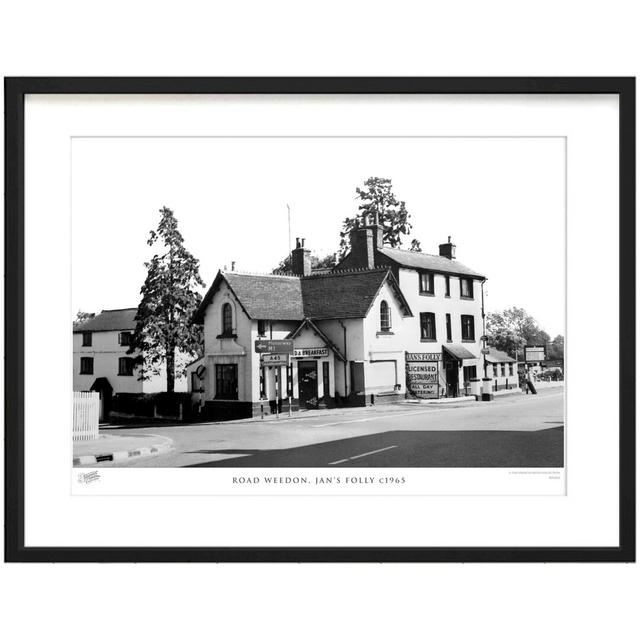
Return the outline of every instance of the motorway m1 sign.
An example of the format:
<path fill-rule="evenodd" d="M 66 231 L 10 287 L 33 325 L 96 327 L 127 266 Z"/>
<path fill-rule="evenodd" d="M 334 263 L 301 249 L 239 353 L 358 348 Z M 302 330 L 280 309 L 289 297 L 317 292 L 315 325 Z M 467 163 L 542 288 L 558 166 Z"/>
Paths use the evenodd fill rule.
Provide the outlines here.
<path fill-rule="evenodd" d="M 283 339 L 279 340 L 259 340 L 255 341 L 255 352 L 261 354 L 293 354 L 293 340 L 287 339 Z"/>

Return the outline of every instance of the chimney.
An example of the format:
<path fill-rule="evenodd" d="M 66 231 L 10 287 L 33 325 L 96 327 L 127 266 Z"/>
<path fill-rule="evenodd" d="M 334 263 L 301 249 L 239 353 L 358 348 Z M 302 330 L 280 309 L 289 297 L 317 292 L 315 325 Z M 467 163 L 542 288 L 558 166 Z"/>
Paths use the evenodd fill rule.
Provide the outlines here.
<path fill-rule="evenodd" d="M 439 246 L 439 256 L 447 258 L 450 260 L 455 260 L 456 256 L 455 253 L 456 245 L 451 242 L 451 236 L 448 236 L 448 240 L 447 243 L 441 244 Z"/>
<path fill-rule="evenodd" d="M 374 243 L 374 234 L 373 227 L 362 227 L 351 230 L 350 237 L 351 248 L 349 266 L 351 268 L 364 268 L 373 269 L 375 266 Z"/>
<path fill-rule="evenodd" d="M 304 247 L 305 238 L 296 238 L 296 248 L 292 251 L 291 258 L 291 270 L 295 275 L 306 276 L 311 274 L 311 251 Z"/>
<path fill-rule="evenodd" d="M 234 261 L 232 261 L 231 264 L 231 270 L 232 272 L 235 271 L 235 266 L 236 262 Z"/>

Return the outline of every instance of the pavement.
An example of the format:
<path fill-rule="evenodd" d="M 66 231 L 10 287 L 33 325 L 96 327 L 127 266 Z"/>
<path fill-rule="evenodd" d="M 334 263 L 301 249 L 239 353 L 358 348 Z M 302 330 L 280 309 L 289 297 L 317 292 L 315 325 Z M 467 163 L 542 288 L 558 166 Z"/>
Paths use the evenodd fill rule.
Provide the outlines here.
<path fill-rule="evenodd" d="M 105 462 L 122 462 L 152 456 L 156 456 L 168 453 L 173 449 L 173 440 L 166 436 L 144 433 L 123 435 L 100 434 L 96 440 L 78 441 L 73 443 L 73 466 L 79 466 L 94 465 Z"/>
<path fill-rule="evenodd" d="M 397 404 L 354 409 L 320 410 L 281 416 L 220 423 L 206 423 L 158 427 L 109 429 L 106 433 L 130 436 L 162 433 L 174 441 L 174 449 L 152 458 L 131 458 L 101 462 L 99 466 L 157 467 L 220 466 L 277 467 L 370 466 L 388 467 L 421 466 L 526 466 L 562 467 L 564 458 L 564 394 L 562 388 L 550 388 L 535 395 L 511 394 L 498 396 L 491 402 L 462 402 L 437 405 Z"/>

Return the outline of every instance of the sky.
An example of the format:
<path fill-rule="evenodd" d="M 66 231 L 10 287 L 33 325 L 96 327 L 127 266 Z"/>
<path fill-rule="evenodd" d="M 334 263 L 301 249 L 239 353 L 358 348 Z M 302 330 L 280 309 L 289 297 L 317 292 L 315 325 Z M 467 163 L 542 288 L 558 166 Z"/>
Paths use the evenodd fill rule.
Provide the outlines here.
<path fill-rule="evenodd" d="M 401 248 L 409 248 L 411 237 L 419 239 L 423 252 L 438 254 L 438 246 L 450 236 L 457 247 L 457 260 L 488 277 L 485 302 L 488 313 L 513 306 L 524 307 L 552 337 L 565 332 L 565 153 L 564 138 L 419 138 L 254 137 L 150 138 L 74 138 L 72 144 L 72 313 L 137 306 L 146 273 L 143 263 L 153 254 L 145 242 L 159 220 L 159 209 L 166 205 L 174 211 L 187 249 L 200 261 L 201 275 L 208 288 L 218 270 L 236 261 L 236 270 L 269 273 L 289 252 L 288 204 L 291 211 L 291 239 L 306 237 L 305 246 L 322 255 L 337 251 L 342 220 L 359 212 L 355 189 L 371 176 L 390 178 L 397 198 L 405 201 L 414 229 Z"/>

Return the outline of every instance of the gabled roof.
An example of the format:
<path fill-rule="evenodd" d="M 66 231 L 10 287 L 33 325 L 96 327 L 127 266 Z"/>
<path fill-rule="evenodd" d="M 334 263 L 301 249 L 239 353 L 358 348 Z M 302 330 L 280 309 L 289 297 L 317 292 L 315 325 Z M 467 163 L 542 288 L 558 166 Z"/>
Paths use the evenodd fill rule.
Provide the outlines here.
<path fill-rule="evenodd" d="M 411 310 L 389 268 L 379 268 L 371 270 L 358 270 L 336 271 L 302 277 L 296 276 L 249 274 L 219 271 L 211 287 L 205 296 L 193 319 L 194 323 L 203 324 L 207 308 L 222 283 L 226 282 L 247 315 L 252 319 L 271 320 L 288 320 L 348 318 L 361 318 L 367 315 L 381 287 L 388 281 L 405 315 L 412 316 Z"/>
<path fill-rule="evenodd" d="M 227 284 L 248 316 L 253 319 L 274 320 L 303 320 L 303 310 L 300 278 L 296 276 L 253 274 L 248 274 L 237 272 L 219 271 L 211 287 L 205 296 L 194 316 L 194 323 L 203 324 L 205 313 L 215 294 L 223 282 Z"/>
<path fill-rule="evenodd" d="M 482 279 L 486 277 L 472 270 L 456 260 L 451 260 L 442 256 L 433 255 L 415 251 L 411 251 L 385 247 L 383 247 L 375 250 L 379 253 L 385 256 L 401 267 L 405 267 L 415 269 L 422 269 L 447 274 L 467 276 Z"/>
<path fill-rule="evenodd" d="M 294 339 L 301 333 L 303 329 L 308 328 L 318 335 L 334 352 L 341 361 L 346 362 L 346 358 L 332 341 L 313 321 L 308 318 L 305 318 L 296 329 L 290 332 L 287 337 L 289 339 Z"/>
<path fill-rule="evenodd" d="M 107 331 L 117 331 L 134 330 L 136 326 L 135 318 L 137 313 L 137 308 L 128 308 L 124 309 L 104 310 L 94 317 L 78 325 L 74 325 L 73 330 L 74 333 Z"/>
<path fill-rule="evenodd" d="M 485 356 L 487 362 L 494 363 L 513 363 L 517 361 L 508 355 L 508 354 L 492 347 L 488 347 L 489 353 Z"/>
<path fill-rule="evenodd" d="M 389 283 L 399 304 L 403 310 L 404 316 L 411 316 L 412 312 L 398 285 L 396 279 L 388 268 L 379 268 L 369 270 L 363 269 L 336 271 L 327 274 L 307 276 L 301 279 L 305 317 L 316 319 L 351 318 L 361 318 L 367 315 L 378 293 L 386 281 Z"/>

